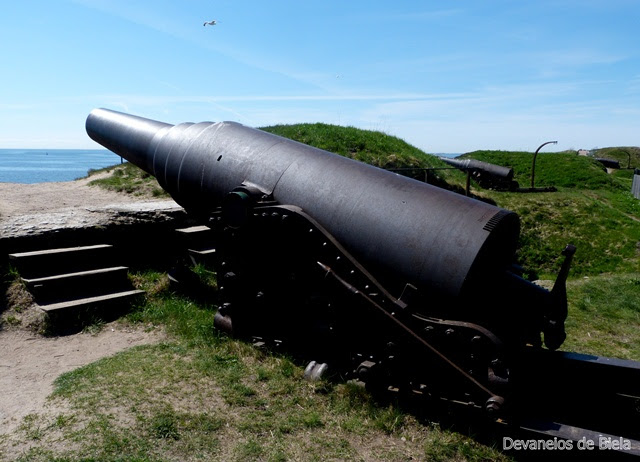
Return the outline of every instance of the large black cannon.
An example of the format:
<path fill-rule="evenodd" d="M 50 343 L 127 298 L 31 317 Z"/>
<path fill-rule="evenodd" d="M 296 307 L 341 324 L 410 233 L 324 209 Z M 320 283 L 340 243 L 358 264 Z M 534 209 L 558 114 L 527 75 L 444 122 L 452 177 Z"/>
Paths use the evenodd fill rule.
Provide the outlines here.
<path fill-rule="evenodd" d="M 559 274 L 552 291 L 523 280 L 514 259 L 519 233 L 519 217 L 509 211 L 309 146 L 231 122 L 169 124 L 99 108 L 90 114 L 85 125 L 91 138 L 156 177 L 177 202 L 211 229 L 211 245 L 215 247 L 220 299 L 214 325 L 230 333 L 278 348 L 285 345 L 311 359 L 310 374 L 325 370 L 325 363 L 348 378 L 358 378 L 374 389 L 392 390 L 430 402 L 443 402 L 487 413 L 493 419 L 547 435 L 574 438 L 582 427 L 616 435 L 626 432 L 606 395 L 635 397 L 640 368 L 636 363 L 557 352 L 565 337 L 564 324 L 567 313 L 565 282 L 575 248 L 567 245 Z M 597 384 L 598 398 L 582 385 L 587 380 Z M 637 423 L 637 411 L 625 401 L 623 406 Z M 603 378 L 616 373 L 616 384 Z"/>

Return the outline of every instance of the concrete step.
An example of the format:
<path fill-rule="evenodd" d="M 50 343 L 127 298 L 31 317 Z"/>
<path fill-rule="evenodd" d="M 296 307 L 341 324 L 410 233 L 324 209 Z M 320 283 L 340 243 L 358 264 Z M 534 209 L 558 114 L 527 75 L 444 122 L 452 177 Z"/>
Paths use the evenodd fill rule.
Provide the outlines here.
<path fill-rule="evenodd" d="M 198 226 L 192 226 L 188 228 L 175 229 L 182 247 L 188 249 L 191 259 L 194 264 L 201 262 L 200 259 L 208 259 L 215 251 L 216 244 L 215 239 L 215 235 L 212 229 L 207 226 L 202 225 Z"/>
<path fill-rule="evenodd" d="M 193 249 L 189 248 L 188 252 L 190 259 L 193 265 L 201 264 L 210 265 L 212 264 L 216 256 L 216 249 L 214 248 Z"/>
<path fill-rule="evenodd" d="M 27 287 L 31 291 L 38 306 L 46 313 L 48 329 L 53 332 L 64 333 L 76 332 L 86 326 L 100 320 L 113 320 L 127 311 L 131 303 L 145 291 L 133 289 L 128 277 L 128 267 L 115 264 L 118 255 L 112 246 L 107 244 L 49 249 L 9 254 L 10 260 L 18 271 Z"/>
<path fill-rule="evenodd" d="M 187 236 L 202 235 L 211 232 L 211 230 L 208 226 L 204 225 L 196 225 L 198 226 L 193 226 L 185 228 L 180 228 L 176 229 L 177 233 Z"/>
<path fill-rule="evenodd" d="M 213 230 L 207 226 L 201 225 L 184 228 L 176 229 L 178 239 L 184 244 L 189 244 L 198 248 L 205 246 L 211 246 L 212 243 L 215 236 Z"/>
<path fill-rule="evenodd" d="M 51 334 L 64 335 L 79 332 L 84 328 L 97 322 L 107 322 L 115 320 L 126 313 L 137 299 L 143 296 L 144 291 L 131 289 L 90 297 L 48 304 L 38 305 L 46 314 L 47 329 Z"/>
<path fill-rule="evenodd" d="M 183 247 L 187 249 L 190 260 L 193 265 L 202 264 L 211 264 L 216 255 L 215 252 L 216 245 L 214 232 L 208 226 L 202 225 L 185 228 L 175 229 Z"/>
<path fill-rule="evenodd" d="M 131 284 L 128 278 L 128 268 L 124 266 L 116 266 L 78 272 L 61 274 L 37 278 L 22 278 L 30 292 L 34 295 L 37 303 L 52 303 L 65 300 L 77 299 L 104 294 L 119 289 L 130 288 Z"/>
<path fill-rule="evenodd" d="M 40 278 L 54 275 L 86 271 L 112 265 L 115 255 L 113 246 L 106 244 L 98 244 L 100 245 L 83 246 L 41 250 L 9 254 L 10 261 L 16 268 L 23 278 L 29 279 Z"/>

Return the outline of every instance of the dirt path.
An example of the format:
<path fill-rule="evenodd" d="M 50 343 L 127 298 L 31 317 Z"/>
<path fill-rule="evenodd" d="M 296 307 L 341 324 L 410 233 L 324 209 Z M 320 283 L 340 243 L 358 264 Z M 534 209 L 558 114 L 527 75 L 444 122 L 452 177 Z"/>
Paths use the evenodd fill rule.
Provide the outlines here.
<path fill-rule="evenodd" d="M 45 408 L 46 398 L 52 393 L 54 380 L 63 373 L 88 364 L 102 358 L 107 357 L 134 346 L 159 342 L 166 337 L 160 329 L 146 331 L 140 328 L 124 327 L 116 323 L 109 324 L 97 334 L 82 333 L 63 337 L 45 338 L 23 329 L 16 330 L 0 331 L 0 405 L 0 435 L 11 433 L 19 427 L 24 417 L 33 413 L 42 413 Z"/>

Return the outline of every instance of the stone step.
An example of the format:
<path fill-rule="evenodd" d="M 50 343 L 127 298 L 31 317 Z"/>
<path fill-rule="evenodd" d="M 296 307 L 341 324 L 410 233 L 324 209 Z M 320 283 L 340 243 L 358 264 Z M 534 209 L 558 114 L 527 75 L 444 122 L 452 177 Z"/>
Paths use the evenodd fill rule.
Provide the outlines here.
<path fill-rule="evenodd" d="M 99 295 L 119 289 L 129 288 L 131 284 L 128 278 L 128 268 L 124 266 L 117 266 L 77 272 L 61 274 L 37 278 L 22 278 L 30 292 L 34 295 L 37 303 L 53 303 L 53 302 Z"/>
<path fill-rule="evenodd" d="M 10 261 L 16 268 L 23 278 L 29 279 L 40 278 L 60 274 L 79 272 L 90 270 L 112 265 L 115 255 L 112 245 L 105 244 L 85 246 L 41 250 L 9 254 Z"/>

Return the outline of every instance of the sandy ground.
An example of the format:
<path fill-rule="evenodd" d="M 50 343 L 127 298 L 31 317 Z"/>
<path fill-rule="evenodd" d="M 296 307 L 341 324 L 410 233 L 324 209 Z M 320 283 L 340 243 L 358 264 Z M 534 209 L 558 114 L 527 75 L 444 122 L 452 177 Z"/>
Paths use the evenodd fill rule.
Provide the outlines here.
<path fill-rule="evenodd" d="M 128 195 L 106 190 L 102 188 L 88 186 L 88 182 L 98 178 L 92 175 L 91 179 L 87 178 L 69 182 L 28 184 L 0 183 L 0 219 L 36 213 L 47 213 L 58 210 L 104 206 L 115 203 L 128 203 L 142 201 L 139 196 Z"/>
<path fill-rule="evenodd" d="M 0 435 L 12 432 L 20 425 L 24 416 L 46 411 L 46 398 L 52 392 L 54 380 L 61 374 L 137 345 L 153 343 L 164 339 L 164 333 L 157 329 L 149 332 L 112 323 L 95 335 L 84 333 L 62 337 L 45 338 L 25 329 L 10 329 L 0 330 L 0 418 Z M 62 226 L 82 215 L 82 222 L 91 221 L 93 216 L 101 215 L 90 212 L 103 208 L 108 208 L 113 204 L 124 204 L 149 206 L 155 200 L 108 191 L 87 185 L 89 180 L 84 179 L 71 182 L 30 184 L 0 183 L 0 237 L 17 223 L 31 223 L 27 226 L 60 226 L 54 222 L 61 219 Z M 164 201 L 170 208 L 176 205 L 171 201 Z"/>

